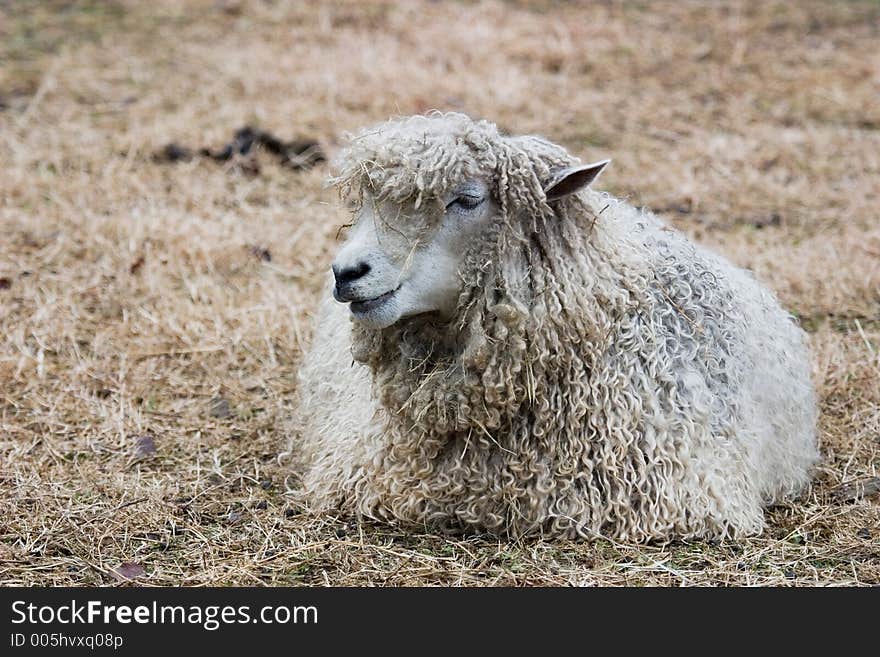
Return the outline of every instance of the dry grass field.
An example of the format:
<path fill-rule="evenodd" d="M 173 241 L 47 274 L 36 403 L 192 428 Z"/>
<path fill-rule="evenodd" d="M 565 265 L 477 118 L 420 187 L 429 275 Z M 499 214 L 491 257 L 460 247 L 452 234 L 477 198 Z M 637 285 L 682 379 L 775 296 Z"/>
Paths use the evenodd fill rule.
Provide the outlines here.
<path fill-rule="evenodd" d="M 8 585 L 696 585 L 880 585 L 880 227 L 880 1 L 765 1 L 444 2 L 29 1 L 0 1 L 0 583 Z M 756 272 L 809 331 L 820 401 L 821 462 L 812 489 L 801 499 L 769 511 L 765 535 L 739 541 L 678 543 L 665 546 L 551 542 L 507 543 L 481 537 L 453 538 L 306 514 L 294 501 L 298 480 L 283 457 L 298 363 L 310 336 L 312 310 L 346 213 L 326 186 L 327 164 L 296 171 L 263 149 L 222 161 L 200 156 L 169 163 L 156 155 L 167 144 L 218 149 L 242 126 L 253 125 L 287 139 L 316 139 L 331 157 L 347 131 L 392 116 L 438 108 L 492 118 L 509 131 L 542 133 L 587 159 L 614 158 L 599 187 L 654 210 L 679 229 Z"/>

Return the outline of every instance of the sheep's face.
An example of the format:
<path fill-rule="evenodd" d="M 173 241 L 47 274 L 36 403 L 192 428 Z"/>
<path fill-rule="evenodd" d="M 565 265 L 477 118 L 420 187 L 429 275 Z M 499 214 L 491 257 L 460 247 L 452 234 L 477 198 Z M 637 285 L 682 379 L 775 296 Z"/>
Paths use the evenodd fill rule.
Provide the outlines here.
<path fill-rule="evenodd" d="M 470 180 L 454 187 L 440 198 L 420 204 L 420 208 L 378 200 L 366 194 L 346 240 L 335 259 L 332 267 L 336 282 L 333 295 L 338 302 L 349 303 L 353 319 L 373 328 L 386 328 L 404 318 L 425 313 L 449 316 L 455 309 L 462 283 L 459 272 L 469 248 L 479 241 L 482 233 L 499 211 L 498 205 L 492 197 L 488 184 L 482 180 Z"/>

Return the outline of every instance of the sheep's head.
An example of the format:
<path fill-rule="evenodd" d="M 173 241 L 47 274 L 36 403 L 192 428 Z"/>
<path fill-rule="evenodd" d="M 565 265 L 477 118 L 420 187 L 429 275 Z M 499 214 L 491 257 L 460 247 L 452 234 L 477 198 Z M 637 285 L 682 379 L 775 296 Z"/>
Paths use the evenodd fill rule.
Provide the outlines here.
<path fill-rule="evenodd" d="M 384 328 L 405 317 L 430 312 L 448 316 L 454 309 L 461 288 L 460 267 L 469 248 L 498 214 L 498 204 L 492 197 L 487 181 L 475 177 L 453 186 L 439 198 L 423 201 L 419 208 L 378 198 L 367 193 L 346 241 L 336 256 L 332 266 L 335 279 L 334 295 L 337 301 L 349 303 L 353 318 L 369 326 Z"/>
<path fill-rule="evenodd" d="M 507 137 L 500 135 L 494 125 L 458 114 L 435 115 L 388 122 L 354 137 L 342 160 L 341 173 L 336 181 L 354 202 L 357 209 L 346 240 L 331 266 L 335 277 L 335 300 L 349 304 L 353 318 L 365 326 L 382 330 L 403 318 L 432 312 L 446 319 L 454 314 L 463 288 L 462 270 L 468 255 L 492 234 L 491 227 L 510 225 L 515 218 L 535 221 L 538 215 L 553 215 L 550 204 L 587 186 L 608 162 L 580 165 L 561 148 L 536 137 Z"/>

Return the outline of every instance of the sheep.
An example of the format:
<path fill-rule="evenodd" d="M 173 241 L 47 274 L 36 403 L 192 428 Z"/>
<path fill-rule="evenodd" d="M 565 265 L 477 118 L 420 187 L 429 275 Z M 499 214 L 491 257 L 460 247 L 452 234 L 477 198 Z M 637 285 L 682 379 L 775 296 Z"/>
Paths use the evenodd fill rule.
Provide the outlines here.
<path fill-rule="evenodd" d="M 453 112 L 385 121 L 354 136 L 341 155 L 333 182 L 355 207 L 353 228 L 334 260 L 326 294 L 317 313 L 313 343 L 300 368 L 295 436 L 305 501 L 313 512 L 334 512 L 416 528 L 517 538 L 531 535 L 636 542 L 752 536 L 764 530 L 763 507 L 800 493 L 817 458 L 815 400 L 804 333 L 771 293 L 751 275 L 663 224 L 656 216 L 589 188 L 608 162 L 583 164 L 561 147 L 536 136 L 504 136 L 493 123 Z"/>

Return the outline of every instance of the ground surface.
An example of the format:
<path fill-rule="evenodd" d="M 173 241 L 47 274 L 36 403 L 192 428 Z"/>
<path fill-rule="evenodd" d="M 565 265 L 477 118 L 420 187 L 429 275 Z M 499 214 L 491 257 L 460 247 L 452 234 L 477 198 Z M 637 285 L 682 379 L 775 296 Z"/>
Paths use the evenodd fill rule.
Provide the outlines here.
<path fill-rule="evenodd" d="M 0 2 L 0 584 L 105 584 L 128 580 L 155 585 L 240 584 L 880 584 L 880 499 L 838 489 L 880 474 L 880 2 L 597 2 L 582 5 L 538 0 L 512 3 L 353 3 L 211 2 Z M 287 447 L 283 429 L 319 285 L 345 214 L 322 184 L 329 170 L 294 171 L 265 153 L 224 163 L 204 158 L 168 163 L 152 156 L 167 143 L 219 147 L 242 125 L 253 124 L 285 138 L 315 137 L 331 155 L 345 132 L 379 119 L 431 109 L 457 109 L 492 118 L 511 131 L 543 133 L 588 159 L 615 158 L 599 186 L 654 210 L 698 240 L 711 244 L 769 284 L 810 333 L 821 408 L 821 464 L 814 487 L 802 500 L 770 510 L 764 536 L 735 542 L 640 546 L 453 539 L 305 515 L 292 501 L 297 481 L 279 455 Z"/>

